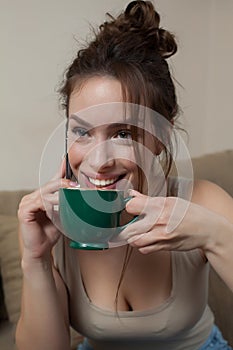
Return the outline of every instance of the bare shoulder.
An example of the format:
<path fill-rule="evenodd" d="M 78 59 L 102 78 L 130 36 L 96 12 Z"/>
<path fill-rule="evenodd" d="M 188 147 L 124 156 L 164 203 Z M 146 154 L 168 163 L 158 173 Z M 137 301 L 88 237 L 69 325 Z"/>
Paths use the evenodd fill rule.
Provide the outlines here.
<path fill-rule="evenodd" d="M 196 180 L 194 183 L 192 199 L 192 202 L 198 204 L 219 214 L 225 217 L 233 223 L 233 199 L 226 191 L 216 184 L 206 180 Z"/>

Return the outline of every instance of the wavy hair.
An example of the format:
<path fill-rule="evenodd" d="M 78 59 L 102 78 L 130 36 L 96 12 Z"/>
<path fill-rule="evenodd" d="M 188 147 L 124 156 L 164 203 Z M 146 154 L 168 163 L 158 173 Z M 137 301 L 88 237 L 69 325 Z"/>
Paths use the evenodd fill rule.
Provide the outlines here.
<path fill-rule="evenodd" d="M 65 109 L 68 118 L 69 104 L 70 96 L 74 89 L 79 88 L 88 79 L 94 76 L 109 76 L 115 78 L 120 82 L 124 101 L 139 105 L 143 105 L 157 112 L 172 123 L 177 115 L 179 110 L 177 102 L 175 87 L 169 69 L 167 59 L 176 53 L 177 49 L 176 41 L 174 35 L 160 26 L 160 16 L 151 1 L 132 1 L 127 5 L 126 9 L 115 18 L 111 15 L 107 13 L 107 20 L 99 26 L 98 30 L 94 30 L 94 37 L 86 46 L 78 51 L 75 58 L 66 71 L 64 81 L 60 90 L 62 105 Z M 168 176 L 172 163 L 171 153 L 164 148 L 166 169 L 165 174 Z M 123 271 L 124 272 L 132 250 L 127 249 Z M 117 290 L 117 296 L 123 277 L 123 272 Z M 139 183 L 142 183 L 142 176 L 139 170 Z M 166 143 L 169 135 L 165 135 Z"/>

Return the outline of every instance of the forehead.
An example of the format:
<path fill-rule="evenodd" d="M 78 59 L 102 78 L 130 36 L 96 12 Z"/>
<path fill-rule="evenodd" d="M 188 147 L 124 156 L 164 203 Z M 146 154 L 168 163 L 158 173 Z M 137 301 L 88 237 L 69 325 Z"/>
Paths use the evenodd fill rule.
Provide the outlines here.
<path fill-rule="evenodd" d="M 76 123 L 90 128 L 92 127 L 96 127 L 113 124 L 126 124 L 135 125 L 139 126 L 139 118 L 133 118 L 132 112 L 130 111 L 130 107 L 127 103 L 119 102 L 109 102 L 111 103 L 106 103 L 92 106 L 88 108 L 81 110 L 78 112 L 70 114 L 69 118 L 71 123 Z"/>
<path fill-rule="evenodd" d="M 123 102 L 121 83 L 115 78 L 107 76 L 94 76 L 86 80 L 71 93 L 69 104 L 69 118 L 77 122 L 82 120 L 94 127 L 114 123 L 128 124 L 133 125 L 148 131 L 152 131 L 153 127 L 156 123 L 157 113 L 144 106 Z M 74 116 L 78 117 L 75 120 Z"/>
<path fill-rule="evenodd" d="M 104 104 L 114 102 L 121 102 L 123 101 L 122 97 L 121 86 L 120 82 L 116 79 L 106 76 L 98 76 L 96 77 L 92 77 L 84 81 L 81 85 L 76 87 L 71 94 L 69 101 L 69 115 L 76 113 L 96 105 Z"/>

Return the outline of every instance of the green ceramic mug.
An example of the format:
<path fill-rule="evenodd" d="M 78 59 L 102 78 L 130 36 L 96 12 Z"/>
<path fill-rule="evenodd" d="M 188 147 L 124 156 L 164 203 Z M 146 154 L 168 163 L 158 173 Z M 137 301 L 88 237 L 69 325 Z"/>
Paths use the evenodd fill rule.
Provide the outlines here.
<path fill-rule="evenodd" d="M 137 220 L 137 217 L 133 218 L 130 222 L 122 226 L 120 224 L 121 216 L 126 204 L 132 197 L 124 198 L 124 191 L 116 190 L 82 189 L 80 188 L 59 188 L 59 213 L 62 231 L 67 237 L 71 239 L 71 247 L 81 249 L 92 249 L 96 250 L 109 248 L 109 241 L 115 237 L 126 227 L 131 223 Z"/>

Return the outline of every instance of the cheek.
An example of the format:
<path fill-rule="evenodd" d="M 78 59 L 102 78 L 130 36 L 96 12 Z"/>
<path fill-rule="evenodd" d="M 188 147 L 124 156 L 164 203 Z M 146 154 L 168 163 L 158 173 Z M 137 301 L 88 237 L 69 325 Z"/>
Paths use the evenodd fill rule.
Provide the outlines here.
<path fill-rule="evenodd" d="M 68 154 L 69 156 L 69 161 L 72 169 L 77 169 L 80 165 L 84 158 L 85 154 L 85 152 L 74 144 L 69 148 Z"/>
<path fill-rule="evenodd" d="M 135 156 L 135 150 L 131 147 L 123 147 L 119 146 L 115 147 L 115 144 L 111 145 L 109 153 L 116 161 L 115 165 L 117 166 L 118 164 L 122 166 L 130 172 L 135 171 L 137 168 L 138 162 Z M 68 149 L 69 161 L 72 169 L 78 169 L 81 164 L 86 162 L 92 154 L 91 149 L 93 148 L 96 153 L 96 149 L 93 145 L 87 144 L 89 145 L 81 145 L 74 142 Z M 108 151 L 105 149 L 106 153 Z"/>
<path fill-rule="evenodd" d="M 131 158 L 131 160 L 121 159 L 120 162 L 122 166 L 130 172 L 135 172 L 137 168 L 137 165 L 134 159 Z"/>

